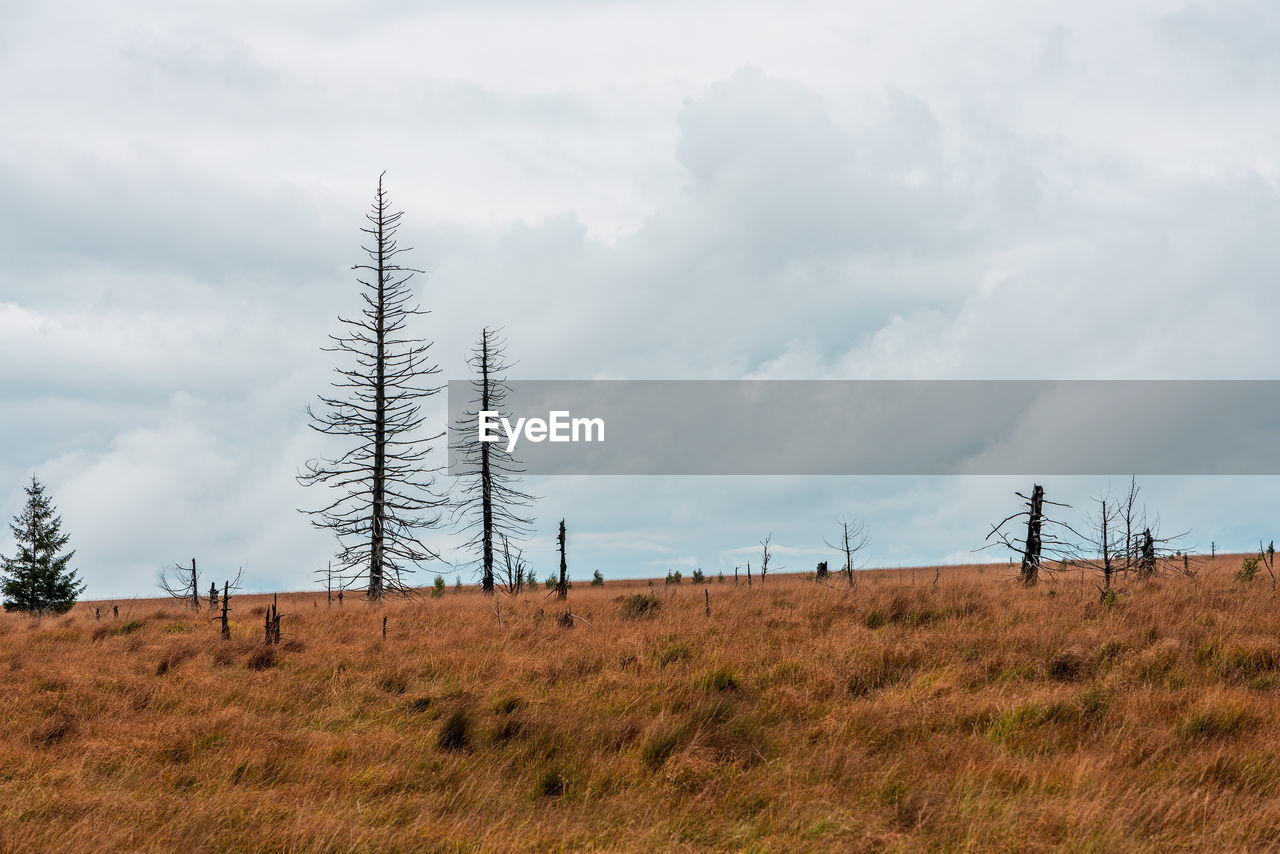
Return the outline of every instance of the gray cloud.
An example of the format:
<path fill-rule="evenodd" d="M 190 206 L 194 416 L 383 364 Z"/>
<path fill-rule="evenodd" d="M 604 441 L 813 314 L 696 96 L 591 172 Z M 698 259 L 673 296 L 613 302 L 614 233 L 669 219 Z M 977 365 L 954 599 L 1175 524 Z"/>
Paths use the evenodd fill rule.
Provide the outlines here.
<path fill-rule="evenodd" d="M 1275 12 L 1251 1 L 1182 8 L 1140 0 L 1048 10 L 1015 4 L 905 5 L 873 12 L 814 4 L 782 14 L 764 3 L 735 6 L 731 28 L 717 4 L 419 4 L 179 7 L 1 4 L 0 253 L 0 514 L 16 511 L 22 478 L 34 468 L 51 481 L 94 595 L 148 591 L 158 565 L 197 554 L 213 568 L 248 563 L 260 587 L 303 585 L 331 548 L 293 509 L 309 501 L 291 480 L 298 464 L 320 448 L 300 416 L 331 368 L 318 347 L 355 300 L 348 267 L 360 257 L 358 228 L 377 174 L 386 168 L 431 313 L 422 323 L 448 376 L 461 377 L 466 350 L 482 325 L 505 325 L 520 376 L 531 378 L 1271 378 L 1275 341 L 1279 161 L 1274 145 Z M 933 561 L 967 554 L 1018 484 L 1014 479 L 538 479 L 540 519 L 570 518 L 575 571 L 653 571 L 653 560 L 726 567 L 771 529 L 779 546 L 809 555 L 835 514 L 870 517 L 879 561 Z M 1168 520 L 1247 547 L 1264 527 L 1275 484 L 1264 479 L 1153 482 L 1148 489 Z M 1067 479 L 1050 489 L 1078 501 L 1105 483 Z M 538 566 L 553 559 L 546 533 L 529 550 Z"/>

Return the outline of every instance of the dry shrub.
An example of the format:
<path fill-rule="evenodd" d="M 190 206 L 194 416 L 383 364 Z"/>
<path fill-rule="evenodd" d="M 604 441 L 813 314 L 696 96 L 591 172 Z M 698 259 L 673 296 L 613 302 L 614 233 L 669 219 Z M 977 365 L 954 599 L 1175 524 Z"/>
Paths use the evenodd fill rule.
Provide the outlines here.
<path fill-rule="evenodd" d="M 73 715 L 63 710 L 56 710 L 46 715 L 42 719 L 31 731 L 29 735 L 29 741 L 35 748 L 49 748 L 63 741 L 73 735 L 77 729 L 77 720 Z"/>
<path fill-rule="evenodd" d="M 192 644 L 184 644 L 174 647 L 167 651 L 157 664 L 155 670 L 156 676 L 164 675 L 181 663 L 195 656 L 198 651 Z"/>
<path fill-rule="evenodd" d="M 525 733 L 526 727 L 524 721 L 514 717 L 507 717 L 495 723 L 491 735 L 491 742 L 496 745 L 501 745 L 519 738 Z"/>
<path fill-rule="evenodd" d="M 374 682 L 375 687 L 380 691 L 394 695 L 401 695 L 407 692 L 409 685 L 408 677 L 404 672 L 398 671 L 381 674 Z"/>
<path fill-rule="evenodd" d="M 621 598 L 621 605 L 619 611 L 620 616 L 624 619 L 636 619 L 653 616 L 659 613 L 662 607 L 662 602 L 656 595 L 637 593 Z"/>
<path fill-rule="evenodd" d="M 461 750 L 470 746 L 471 740 L 471 723 L 469 714 L 465 708 L 457 708 L 446 719 L 437 734 L 437 745 L 441 750 L 452 751 Z"/>
<path fill-rule="evenodd" d="M 848 675 L 846 683 L 848 693 L 855 697 L 862 697 L 898 683 L 910 676 L 919 667 L 921 660 L 921 652 L 917 649 L 885 648 L 877 654 L 873 654 L 856 662 Z"/>
<path fill-rule="evenodd" d="M 551 766 L 543 771 L 539 777 L 535 792 L 538 797 L 559 797 L 563 795 L 568 787 L 568 778 L 559 766 Z"/>
<path fill-rule="evenodd" d="M 418 697 L 408 702 L 407 707 L 408 711 L 415 713 L 425 713 L 433 709 L 433 702 L 432 698 L 423 696 L 424 697 Z"/>
<path fill-rule="evenodd" d="M 1064 650 L 1051 657 L 1047 665 L 1047 671 L 1050 678 L 1055 681 L 1064 682 L 1073 682 L 1081 680 L 1087 676 L 1086 668 L 1087 662 L 1081 653 L 1076 650 Z"/>
<path fill-rule="evenodd" d="M 1219 697 L 1210 700 L 1203 705 L 1187 713 L 1177 721 L 1176 734 L 1185 741 L 1203 741 L 1233 738 L 1252 726 L 1256 722 L 1247 708 L 1239 702 L 1226 698 Z"/>
<path fill-rule="evenodd" d="M 641 750 L 641 758 L 644 764 L 651 769 L 655 769 L 663 765 L 679 746 L 683 737 L 682 732 L 677 729 L 664 729 L 653 733 L 645 742 Z"/>
<path fill-rule="evenodd" d="M 244 638 L 220 639 L 215 642 L 212 657 L 213 663 L 219 666 L 233 666 L 244 657 L 249 655 L 261 647 L 260 642 Z"/>
<path fill-rule="evenodd" d="M 1256 677 L 1274 672 L 1280 667 L 1280 656 L 1272 643 L 1266 642 L 1258 643 L 1254 643 L 1234 645 L 1221 652 L 1219 666 L 1224 680 L 1232 682 L 1245 682 Z"/>
<path fill-rule="evenodd" d="M 274 647 L 265 645 L 256 648 L 249 657 L 246 663 L 246 667 L 251 670 L 258 671 L 266 670 L 276 666 L 278 659 L 276 651 Z"/>

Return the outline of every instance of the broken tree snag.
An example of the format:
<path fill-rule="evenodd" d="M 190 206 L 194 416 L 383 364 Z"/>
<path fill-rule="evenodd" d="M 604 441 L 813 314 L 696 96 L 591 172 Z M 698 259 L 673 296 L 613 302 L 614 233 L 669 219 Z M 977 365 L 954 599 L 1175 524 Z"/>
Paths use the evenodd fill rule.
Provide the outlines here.
<path fill-rule="evenodd" d="M 230 594 L 229 581 L 224 583 L 224 588 L 222 597 L 221 620 L 221 636 L 223 640 L 230 639 L 230 633 L 228 617 Z"/>
<path fill-rule="evenodd" d="M 1046 508 L 1050 506 L 1068 508 L 1070 506 L 1046 499 L 1044 487 L 1035 483 L 1030 496 L 1017 492 L 1013 493 L 1022 501 L 1022 509 L 1006 517 L 992 526 L 985 538 L 986 544 L 979 551 L 995 547 L 1006 549 L 1019 557 L 1021 564 L 1017 578 L 1025 585 L 1037 584 L 1042 572 L 1049 574 L 1065 566 L 1067 561 L 1078 562 L 1083 557 L 1080 548 L 1071 540 L 1065 539 L 1063 532 L 1078 537 L 1078 533 L 1068 525 L 1047 515 Z M 1046 556 L 1050 557 L 1057 565 L 1046 563 Z"/>
<path fill-rule="evenodd" d="M 1042 485 L 1033 485 L 1032 496 L 1029 501 L 1030 510 L 1028 518 L 1025 546 L 1019 577 L 1023 584 L 1031 585 L 1037 582 L 1041 563 L 1044 490 Z"/>
<path fill-rule="evenodd" d="M 1137 565 L 1137 574 L 1140 579 L 1145 579 L 1154 576 L 1156 569 L 1156 551 L 1155 542 L 1151 531 L 1148 527 L 1142 532 Z"/>
<path fill-rule="evenodd" d="M 559 581 L 556 590 L 557 598 L 563 599 L 567 597 L 567 566 L 565 550 L 566 532 L 565 523 L 563 518 L 559 524 L 558 543 L 560 561 L 559 576 Z"/>
<path fill-rule="evenodd" d="M 265 620 L 265 645 L 280 644 L 280 620 L 281 616 L 278 611 L 277 603 L 278 599 L 278 594 L 273 594 L 273 601 L 266 611 Z"/>
<path fill-rule="evenodd" d="M 709 603 L 709 591 L 704 588 L 705 606 L 705 616 L 710 617 L 711 613 Z"/>
<path fill-rule="evenodd" d="M 387 616 L 384 615 L 382 619 L 382 638 L 385 642 L 387 635 Z"/>
<path fill-rule="evenodd" d="M 212 582 L 208 595 L 208 600 L 209 610 L 216 610 L 218 605 L 219 596 L 216 583 Z"/>
<path fill-rule="evenodd" d="M 817 565 L 815 576 L 816 581 L 826 581 L 829 573 L 827 561 L 820 561 Z"/>

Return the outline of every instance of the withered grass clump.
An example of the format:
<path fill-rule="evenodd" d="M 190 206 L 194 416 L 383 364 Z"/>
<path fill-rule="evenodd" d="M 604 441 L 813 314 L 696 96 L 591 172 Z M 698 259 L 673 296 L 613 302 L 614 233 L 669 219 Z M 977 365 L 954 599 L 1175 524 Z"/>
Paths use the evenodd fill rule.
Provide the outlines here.
<path fill-rule="evenodd" d="M 370 607 L 352 599 L 329 608 L 324 593 L 281 596 L 289 636 L 280 646 L 262 646 L 261 597 L 240 596 L 231 615 L 232 640 L 220 640 L 218 623 L 173 603 L 133 603 L 128 616 L 95 620 L 84 606 L 57 620 L 0 615 L 0 661 L 8 661 L 0 729 L 0 850 L 576 850 L 1231 851 L 1280 849 L 1280 610 L 1267 585 L 1233 582 L 1240 557 L 1221 556 L 1199 578 L 1118 579 L 1115 605 L 1101 605 L 1093 579 L 1069 572 L 1029 590 L 1009 581 L 1017 566 L 944 568 L 934 585 L 935 568 L 863 573 L 854 589 L 770 573 L 765 583 L 718 586 L 710 617 L 701 592 L 673 585 L 656 597 L 645 581 L 577 586 L 568 595 L 574 630 L 563 631 L 542 590 L 502 601 L 500 625 L 491 599 L 471 592 Z M 397 629 L 383 641 L 384 615 Z"/>

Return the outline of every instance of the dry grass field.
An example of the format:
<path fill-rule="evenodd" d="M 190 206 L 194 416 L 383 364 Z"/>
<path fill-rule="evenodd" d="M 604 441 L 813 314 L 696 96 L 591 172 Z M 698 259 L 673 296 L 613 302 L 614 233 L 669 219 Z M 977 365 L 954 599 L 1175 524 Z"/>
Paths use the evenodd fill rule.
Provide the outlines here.
<path fill-rule="evenodd" d="M 0 618 L 0 667 L 6 675 L 0 736 L 0 850 L 254 851 L 723 850 L 1224 851 L 1280 849 L 1280 601 L 1266 576 L 1245 585 L 1231 579 L 1240 557 L 1221 556 L 1193 580 L 1172 576 L 1143 585 L 1122 583 L 1119 603 L 1102 606 L 1093 582 L 1068 573 L 1028 591 L 1012 583 L 1009 566 L 926 569 L 866 573 L 855 590 L 785 575 L 755 585 L 622 582 L 572 589 L 573 628 L 559 625 L 565 607 L 540 591 L 500 605 L 472 590 L 372 609 L 354 600 L 328 609 L 322 593 L 281 596 L 284 642 L 270 650 L 261 643 L 263 597 L 235 597 L 231 641 L 219 640 L 217 624 L 165 600 L 121 602 L 121 618 L 95 621 L 87 606 L 39 623 L 9 613 Z M 636 593 L 660 598 L 657 613 L 627 616 L 623 598 Z"/>

